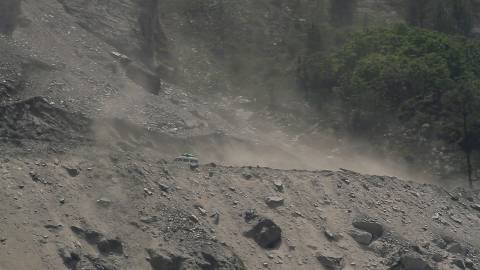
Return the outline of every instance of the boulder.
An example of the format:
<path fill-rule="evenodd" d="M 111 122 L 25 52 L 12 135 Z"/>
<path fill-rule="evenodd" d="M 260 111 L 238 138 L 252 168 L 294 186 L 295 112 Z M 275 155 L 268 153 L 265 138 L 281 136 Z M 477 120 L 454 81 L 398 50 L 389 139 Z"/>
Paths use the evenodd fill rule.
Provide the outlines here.
<path fill-rule="evenodd" d="M 102 206 L 103 207 L 107 207 L 111 205 L 112 203 L 112 201 L 110 199 L 103 197 L 101 198 L 96 201 L 98 205 Z"/>
<path fill-rule="evenodd" d="M 432 242 L 439 247 L 439 248 L 444 249 L 447 247 L 447 243 L 444 239 L 440 238 L 437 238 L 432 241 Z"/>
<path fill-rule="evenodd" d="M 324 232 L 325 237 L 330 241 L 339 241 L 342 237 L 341 235 L 330 231 L 331 230 L 326 229 Z"/>
<path fill-rule="evenodd" d="M 60 256 L 61 257 L 64 264 L 68 269 L 77 269 L 77 265 L 81 260 L 81 254 L 78 252 L 68 248 L 62 248 L 58 250 L 59 257 Z"/>
<path fill-rule="evenodd" d="M 281 244 L 282 238 L 282 229 L 271 220 L 266 218 L 261 218 L 255 226 L 244 234 L 245 236 L 253 239 L 257 244 L 263 248 L 268 249 L 272 249 L 276 248 Z"/>
<path fill-rule="evenodd" d="M 149 256 L 148 260 L 153 270 L 209 270 L 207 269 L 216 270 L 246 270 L 246 268 L 242 261 L 232 252 L 216 247 L 208 247 L 202 246 L 195 250 L 185 251 L 172 251 L 153 249 L 146 249 Z"/>
<path fill-rule="evenodd" d="M 250 222 L 255 219 L 258 218 L 258 214 L 257 214 L 255 209 L 250 209 L 246 211 L 245 210 L 244 218 L 245 222 L 249 223 Z"/>
<path fill-rule="evenodd" d="M 355 229 L 354 229 L 349 232 L 350 236 L 358 243 L 362 245 L 368 245 L 372 242 L 373 238 L 372 234 L 368 232 Z"/>
<path fill-rule="evenodd" d="M 447 248 L 447 251 L 451 253 L 462 255 L 466 255 L 468 252 L 467 248 L 461 245 L 460 243 L 454 242 L 455 243 L 451 243 Z"/>
<path fill-rule="evenodd" d="M 250 180 L 253 176 L 252 174 L 247 172 L 243 172 L 242 175 L 242 177 L 246 180 Z"/>
<path fill-rule="evenodd" d="M 275 190 L 279 192 L 283 192 L 284 190 L 284 186 L 281 180 L 274 180 L 274 186 Z"/>
<path fill-rule="evenodd" d="M 80 171 L 76 168 L 72 166 L 63 166 L 63 167 L 69 175 L 71 177 L 75 177 L 79 175 L 80 173 Z"/>
<path fill-rule="evenodd" d="M 104 238 L 104 235 L 101 233 L 90 229 L 86 229 L 79 227 L 75 226 L 71 226 L 71 229 L 73 233 L 74 233 L 81 238 L 82 238 L 92 245 L 97 244 L 100 240 Z"/>
<path fill-rule="evenodd" d="M 270 196 L 272 197 L 267 197 L 265 200 L 266 203 L 269 207 L 274 208 L 285 205 L 284 204 L 284 198 L 277 196 Z"/>
<path fill-rule="evenodd" d="M 97 243 L 97 247 L 99 251 L 103 254 L 111 255 L 113 254 L 118 255 L 122 255 L 123 253 L 123 246 L 122 242 L 118 239 L 102 239 Z"/>
<path fill-rule="evenodd" d="M 464 260 L 463 260 L 459 258 L 455 258 L 452 262 L 452 264 L 460 268 L 460 269 L 464 269 L 462 270 L 466 269 L 466 266 Z"/>
<path fill-rule="evenodd" d="M 410 253 L 402 256 L 396 266 L 391 269 L 394 270 L 433 270 L 433 268 L 422 258 L 416 254 L 412 253 Z"/>
<path fill-rule="evenodd" d="M 341 255 L 333 253 L 329 252 L 331 253 L 317 253 L 316 258 L 317 256 L 317 259 L 323 267 L 329 270 L 339 270 L 344 268 L 345 264 L 344 258 Z"/>
<path fill-rule="evenodd" d="M 360 219 L 362 220 L 356 220 L 352 223 L 353 227 L 354 227 L 360 230 L 367 232 L 371 234 L 373 238 L 373 240 L 375 240 L 379 238 L 383 235 L 384 231 L 384 230 L 383 226 L 379 223 L 375 221 L 364 219 Z"/>
<path fill-rule="evenodd" d="M 149 254 L 149 262 L 153 270 L 178 270 L 183 269 L 183 265 L 184 263 L 188 258 L 189 257 L 179 255 L 175 255 L 170 253 L 157 251 L 152 249 L 147 249 L 147 253 Z"/>

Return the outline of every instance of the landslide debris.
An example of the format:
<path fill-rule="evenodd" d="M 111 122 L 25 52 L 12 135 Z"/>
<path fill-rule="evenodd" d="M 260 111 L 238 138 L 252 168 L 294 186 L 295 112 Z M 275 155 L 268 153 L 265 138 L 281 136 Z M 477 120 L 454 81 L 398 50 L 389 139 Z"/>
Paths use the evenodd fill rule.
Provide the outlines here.
<path fill-rule="evenodd" d="M 73 113 L 57 108 L 51 104 L 45 99 L 41 97 L 33 97 L 33 98 L 15 103 L 6 105 L 0 107 L 0 138 L 4 140 L 26 140 L 49 141 L 62 141 L 75 140 L 86 137 L 90 130 L 91 120 L 79 114 Z"/>

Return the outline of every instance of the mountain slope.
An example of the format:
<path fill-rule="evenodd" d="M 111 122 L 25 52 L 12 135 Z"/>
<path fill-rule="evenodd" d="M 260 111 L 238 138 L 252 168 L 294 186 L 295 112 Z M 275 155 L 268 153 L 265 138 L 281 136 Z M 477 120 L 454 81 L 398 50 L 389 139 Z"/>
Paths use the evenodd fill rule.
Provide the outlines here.
<path fill-rule="evenodd" d="M 319 133 L 308 117 L 314 113 L 294 91 L 293 70 L 297 49 L 304 47 L 305 29 L 319 13 L 318 20 L 326 24 L 330 16 L 327 1 L 148 1 L 22 0 L 4 0 L 0 5 L 0 63 L 0 202 L 0 269 L 144 269 L 148 270 L 219 269 L 480 269 L 480 195 L 478 191 L 448 191 L 436 186 L 405 181 L 393 177 L 366 175 L 346 170 L 312 170 L 322 167 L 370 168 L 379 174 L 387 168 L 373 166 L 367 151 L 354 154 L 336 138 L 329 138 L 327 129 Z M 359 1 L 359 12 L 383 11 L 386 19 L 397 20 L 400 16 L 386 1 Z M 188 151 L 198 153 L 202 164 L 198 169 L 172 160 L 178 155 Z M 318 151 L 305 146 L 301 140 L 310 132 L 325 140 Z M 269 93 L 281 88 L 288 99 L 270 100 Z M 308 168 L 312 171 L 271 169 L 263 166 L 287 168 Z M 243 92 L 259 94 L 245 96 Z"/>

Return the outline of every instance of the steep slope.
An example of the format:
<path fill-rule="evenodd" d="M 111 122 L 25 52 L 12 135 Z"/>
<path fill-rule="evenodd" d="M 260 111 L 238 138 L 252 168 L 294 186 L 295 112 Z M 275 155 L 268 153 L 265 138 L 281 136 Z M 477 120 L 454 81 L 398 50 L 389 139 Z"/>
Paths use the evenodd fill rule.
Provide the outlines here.
<path fill-rule="evenodd" d="M 160 149 L 150 147 L 145 149 L 92 147 L 63 148 L 62 152 L 48 148 L 41 153 L 31 150 L 6 148 L 2 144 L 1 206 L 4 217 L 0 223 L 3 247 L 0 251 L 0 264 L 3 269 L 131 269 L 423 269 L 462 269 L 464 264 L 470 269 L 478 268 L 480 215 L 478 211 L 480 199 L 478 192 L 455 192 L 450 195 L 438 187 L 407 182 L 396 178 L 364 175 L 345 170 L 312 172 L 275 170 L 266 168 L 241 167 L 237 168 L 207 165 L 192 171 L 188 166 L 163 160 Z"/>
<path fill-rule="evenodd" d="M 342 150 L 335 138 L 324 139 L 329 151 L 305 151 L 301 143 L 295 143 L 310 123 L 302 117 L 313 113 L 300 99 L 281 103 L 286 110 L 281 112 L 265 109 L 269 97 L 254 98 L 225 93 L 223 89 L 272 92 L 281 87 L 291 91 L 296 50 L 304 46 L 304 27 L 321 12 L 320 20 L 327 23 L 329 10 L 326 1 L 142 1 L 26 0 L 5 0 L 0 5 L 0 39 L 0 152 L 0 210 L 0 269 L 104 269 L 202 270 L 225 269 L 479 269 L 480 196 L 478 191 L 448 191 L 435 186 L 408 182 L 392 177 L 365 175 L 346 170 L 334 171 L 277 170 L 255 165 L 289 168 L 316 168 L 325 160 L 329 167 L 338 167 L 341 160 L 330 156 Z M 359 1 L 359 11 L 369 14 L 374 10 L 382 10 L 388 19 L 397 20 L 398 16 L 386 1 Z M 197 168 L 170 160 L 184 151 L 198 152 L 203 165 Z M 368 161 L 367 153 L 357 156 L 347 151 L 352 167 Z M 216 165 L 211 160 L 234 164 L 249 164 L 254 167 L 231 167 Z M 288 132 L 279 128 L 281 122 L 288 128 Z M 270 70 L 275 62 L 280 70 Z"/>
<path fill-rule="evenodd" d="M 1 239 L 0 266 L 4 269 L 306 269 L 478 269 L 480 250 L 480 192 L 457 189 L 450 192 L 436 186 L 407 182 L 393 177 L 364 175 L 347 170 L 323 171 L 278 170 L 261 167 L 224 167 L 213 163 L 195 168 L 182 163 L 169 161 L 175 149 L 165 148 L 165 140 L 179 146 L 179 138 L 155 136 L 146 130 L 121 121 L 98 122 L 102 128 L 92 125 L 83 116 L 70 114 L 46 104 L 40 98 L 5 107 L 0 110 L 23 112 L 5 114 L 0 120 L 0 134 L 6 134 L 0 148 L 3 154 L 0 166 L 1 207 L 4 217 L 0 222 Z M 11 123 L 17 118 L 18 128 L 25 131 L 12 136 Z M 39 137 L 33 140 L 29 131 L 37 132 Z"/>

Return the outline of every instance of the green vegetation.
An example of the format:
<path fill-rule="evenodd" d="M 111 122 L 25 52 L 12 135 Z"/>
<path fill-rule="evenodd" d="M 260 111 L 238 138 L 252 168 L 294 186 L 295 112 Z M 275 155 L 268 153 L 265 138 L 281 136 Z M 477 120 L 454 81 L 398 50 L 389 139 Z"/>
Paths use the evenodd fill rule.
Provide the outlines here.
<path fill-rule="evenodd" d="M 456 147 L 464 153 L 464 166 L 471 182 L 477 154 L 480 148 L 480 42 L 453 35 L 401 25 L 389 28 L 363 31 L 352 35 L 351 39 L 341 48 L 330 54 L 311 54 L 299 70 L 299 76 L 304 81 L 303 85 L 306 91 L 312 96 L 311 100 L 333 119 L 343 119 L 343 125 L 348 132 L 372 141 L 378 141 L 388 133 L 396 133 L 397 137 L 402 137 L 404 133 L 429 128 L 418 140 L 440 141 L 451 147 Z M 417 147 L 418 141 L 410 144 L 412 148 Z"/>

